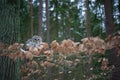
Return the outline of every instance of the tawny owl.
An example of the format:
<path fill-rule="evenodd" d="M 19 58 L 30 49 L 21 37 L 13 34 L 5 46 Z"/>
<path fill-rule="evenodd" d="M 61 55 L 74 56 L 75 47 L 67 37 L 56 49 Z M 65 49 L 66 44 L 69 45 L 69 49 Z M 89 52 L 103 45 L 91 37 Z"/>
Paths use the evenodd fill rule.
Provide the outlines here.
<path fill-rule="evenodd" d="M 29 38 L 26 42 L 26 47 L 34 47 L 32 48 L 36 47 L 40 47 L 42 44 L 42 38 L 39 36 L 35 36 L 37 35 L 33 36 L 30 40 Z"/>

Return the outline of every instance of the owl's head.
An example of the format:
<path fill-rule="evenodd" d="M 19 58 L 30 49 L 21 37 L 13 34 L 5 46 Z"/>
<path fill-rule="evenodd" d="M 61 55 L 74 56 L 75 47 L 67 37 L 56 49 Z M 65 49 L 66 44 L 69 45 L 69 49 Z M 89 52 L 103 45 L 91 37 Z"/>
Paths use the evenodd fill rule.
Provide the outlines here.
<path fill-rule="evenodd" d="M 39 36 L 36 35 L 32 37 L 33 42 L 35 42 L 37 44 L 41 44 L 42 42 L 42 38 Z"/>

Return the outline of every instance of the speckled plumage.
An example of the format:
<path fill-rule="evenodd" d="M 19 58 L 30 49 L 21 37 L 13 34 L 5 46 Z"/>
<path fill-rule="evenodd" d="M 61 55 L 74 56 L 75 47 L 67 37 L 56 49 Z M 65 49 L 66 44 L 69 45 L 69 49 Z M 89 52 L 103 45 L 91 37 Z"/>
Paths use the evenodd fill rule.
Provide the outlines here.
<path fill-rule="evenodd" d="M 33 36 L 32 38 L 27 40 L 26 43 L 26 47 L 40 47 L 42 43 L 42 38 L 39 36 L 35 36 L 37 35 Z"/>

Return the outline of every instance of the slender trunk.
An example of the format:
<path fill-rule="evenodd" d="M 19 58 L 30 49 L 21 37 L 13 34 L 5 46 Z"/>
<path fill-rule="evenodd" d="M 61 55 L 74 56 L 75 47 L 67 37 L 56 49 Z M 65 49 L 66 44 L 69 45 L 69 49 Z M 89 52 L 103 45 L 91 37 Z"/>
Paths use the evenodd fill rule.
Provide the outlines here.
<path fill-rule="evenodd" d="M 31 32 L 31 38 L 33 35 L 33 13 L 32 4 L 32 0 L 29 0 L 30 10 L 30 32 L 31 30 L 30 34 Z"/>
<path fill-rule="evenodd" d="M 40 38 L 43 38 L 42 29 L 42 16 L 43 12 L 42 14 L 43 6 L 42 8 L 43 1 L 41 0 L 39 0 L 39 11 L 38 9 L 39 13 L 38 15 L 39 17 L 39 21 L 38 25 L 39 23 L 38 31 L 38 35 L 42 37 Z"/>
<path fill-rule="evenodd" d="M 71 28 L 69 24 L 67 30 L 68 31 L 67 38 L 70 39 L 71 39 L 71 32 L 70 28 Z"/>
<path fill-rule="evenodd" d="M 49 44 L 50 40 L 50 31 L 49 18 L 49 10 L 48 12 L 49 5 L 48 7 L 49 3 L 48 5 L 48 0 L 46 0 L 46 21 L 47 33 L 47 41 Z"/>
<path fill-rule="evenodd" d="M 86 18 L 86 31 L 87 37 L 90 37 L 91 36 L 90 23 L 90 11 L 89 4 L 89 0 L 85 0 L 85 2 L 86 12 L 85 10 L 86 16 L 85 14 Z"/>
<path fill-rule="evenodd" d="M 71 23 L 70 17 L 70 13 L 68 13 L 68 30 L 67 28 L 68 32 L 68 38 L 71 39 L 71 29 L 70 31 L 71 28 L 70 22 Z"/>
<path fill-rule="evenodd" d="M 57 28 L 55 30 L 55 35 L 56 39 L 58 39 L 58 35 L 60 34 L 58 34 L 59 30 L 59 26 L 58 17 L 58 12 L 56 12 L 56 26 Z"/>
<path fill-rule="evenodd" d="M 21 40 L 20 29 L 20 0 L 18 0 L 18 21 L 19 19 L 18 24 L 19 25 L 18 32 L 18 42 L 22 41 Z"/>
<path fill-rule="evenodd" d="M 55 30 L 55 36 L 57 40 L 58 38 L 59 26 L 58 18 L 58 14 L 59 14 L 57 9 L 56 11 L 56 15 L 55 19 L 56 17 L 56 26 L 57 28 Z M 56 9 L 58 8 L 58 1 L 56 0 L 55 4 L 56 8 L 55 6 Z"/>
<path fill-rule="evenodd" d="M 46 0 L 46 21 L 47 33 L 47 43 L 50 43 L 50 31 L 49 18 L 49 11 L 48 10 L 49 6 L 48 2 L 49 4 L 49 0 Z M 51 80 L 51 67 L 47 67 L 47 79 L 45 80 Z"/>
<path fill-rule="evenodd" d="M 86 15 L 85 13 L 86 19 L 86 34 L 88 38 L 91 36 L 90 23 L 90 11 L 89 4 L 89 0 L 85 0 L 85 4 L 86 12 L 85 10 Z M 88 53 L 89 55 L 88 68 L 88 77 L 91 77 L 92 76 L 91 72 L 92 73 L 91 69 L 92 67 L 92 58 L 93 58 L 92 54 Z"/>

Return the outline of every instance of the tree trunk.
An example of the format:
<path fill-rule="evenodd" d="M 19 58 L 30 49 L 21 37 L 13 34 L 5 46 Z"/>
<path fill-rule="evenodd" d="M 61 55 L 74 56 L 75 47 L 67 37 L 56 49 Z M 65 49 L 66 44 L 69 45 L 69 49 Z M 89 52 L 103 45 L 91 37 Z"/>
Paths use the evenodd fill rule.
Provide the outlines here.
<path fill-rule="evenodd" d="M 30 10 L 30 28 L 31 38 L 33 35 L 33 13 L 32 4 L 32 0 L 29 0 Z"/>
<path fill-rule="evenodd" d="M 85 2 L 86 12 L 85 10 L 86 16 L 85 14 L 86 18 L 86 31 L 87 37 L 90 37 L 91 36 L 90 23 L 90 11 L 89 4 L 89 0 L 85 0 Z"/>
<path fill-rule="evenodd" d="M 47 43 L 50 43 L 50 31 L 49 18 L 49 11 L 48 10 L 49 6 L 48 2 L 49 4 L 48 0 L 46 0 L 46 21 L 47 33 Z"/>
<path fill-rule="evenodd" d="M 46 40 L 47 38 L 47 43 L 50 43 L 50 31 L 49 18 L 49 11 L 48 10 L 49 6 L 48 2 L 49 4 L 49 0 L 46 0 L 46 22 L 47 32 L 47 36 Z M 51 67 L 47 67 L 47 79 L 45 80 L 51 80 Z"/>
<path fill-rule="evenodd" d="M 113 20 L 112 16 L 113 18 L 112 11 L 112 1 L 110 0 L 104 0 L 105 14 L 105 23 L 107 36 L 113 34 L 115 31 Z M 114 64 L 115 56 L 115 54 L 113 50 L 110 50 L 110 54 L 111 52 L 110 57 L 110 64 Z M 112 57 L 112 55 L 113 55 L 113 56 Z"/>
<path fill-rule="evenodd" d="M 20 32 L 19 30 L 20 28 L 20 19 L 19 12 L 20 6 L 19 8 L 20 4 L 20 0 L 15 1 L 11 2 L 10 0 L 1 0 L 0 5 L 1 3 L 0 8 L 0 35 L 1 33 L 0 38 L 1 42 L 5 44 L 12 44 L 16 42 L 18 42 L 18 37 L 21 37 L 19 36 Z M 4 56 L 0 56 L 0 80 L 20 80 L 20 67 L 18 63 L 20 62 L 18 61 L 13 61 L 13 60 L 9 58 Z M 4 54 L 4 50 L 3 52 L 4 49 L 0 49 L 0 54 Z M 6 2 L 9 1 L 9 4 Z"/>
<path fill-rule="evenodd" d="M 56 16 L 55 15 L 56 22 L 55 23 L 57 28 L 55 30 L 55 38 L 58 39 L 58 35 L 60 34 L 58 34 L 59 30 L 59 26 L 58 17 L 59 12 L 58 14 L 58 10 L 56 10 Z M 55 9 L 57 9 L 59 7 L 58 4 L 58 0 L 56 0 L 55 3 Z"/>
<path fill-rule="evenodd" d="M 109 35 L 115 32 L 114 23 L 113 22 L 113 18 L 112 5 L 112 0 L 104 0 L 105 14 L 105 21 L 106 31 L 107 35 Z"/>
<path fill-rule="evenodd" d="M 91 36 L 90 22 L 90 11 L 89 4 L 89 0 L 85 0 L 85 5 L 86 11 L 85 10 L 86 23 L 85 27 L 86 25 L 86 34 L 88 38 Z M 87 73 L 89 78 L 90 77 L 92 76 L 92 71 L 90 70 L 92 67 L 92 56 L 93 58 L 92 54 L 88 53 L 89 55 L 88 68 L 88 73 Z"/>
<path fill-rule="evenodd" d="M 112 0 L 104 0 L 105 14 L 105 23 L 107 36 L 113 34 L 115 31 L 114 22 L 113 21 L 113 17 L 112 4 Z M 109 56 L 109 61 L 110 65 L 114 65 L 115 67 L 112 71 L 112 80 L 119 80 L 120 78 L 120 58 L 118 55 L 117 57 L 117 52 L 115 48 L 114 48 L 110 50 L 109 51 L 110 55 Z"/>
<path fill-rule="evenodd" d="M 39 23 L 38 31 L 38 35 L 41 36 L 42 39 L 43 37 L 42 31 L 43 33 L 42 28 L 42 19 L 43 11 L 42 13 L 43 7 L 42 8 L 43 1 L 41 0 L 39 0 L 39 11 L 38 9 L 39 13 L 38 15 L 39 17 L 39 21 L 38 25 Z"/>
<path fill-rule="evenodd" d="M 67 31 L 68 29 L 68 34 L 67 35 L 70 40 L 71 38 L 71 27 L 70 22 L 71 24 L 70 15 L 70 11 L 68 14 L 68 26 Z"/>

